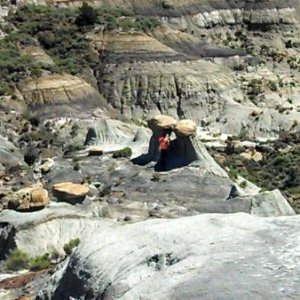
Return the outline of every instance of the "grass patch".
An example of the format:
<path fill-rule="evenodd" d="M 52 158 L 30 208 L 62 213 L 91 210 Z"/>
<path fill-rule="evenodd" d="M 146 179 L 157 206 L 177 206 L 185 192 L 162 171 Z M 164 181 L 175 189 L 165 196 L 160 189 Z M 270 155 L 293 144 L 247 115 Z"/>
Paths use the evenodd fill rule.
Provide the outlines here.
<path fill-rule="evenodd" d="M 31 259 L 30 258 L 29 265 L 29 269 L 32 271 L 37 271 L 50 268 L 51 264 L 48 253 L 45 254 L 41 256 L 37 256 Z"/>

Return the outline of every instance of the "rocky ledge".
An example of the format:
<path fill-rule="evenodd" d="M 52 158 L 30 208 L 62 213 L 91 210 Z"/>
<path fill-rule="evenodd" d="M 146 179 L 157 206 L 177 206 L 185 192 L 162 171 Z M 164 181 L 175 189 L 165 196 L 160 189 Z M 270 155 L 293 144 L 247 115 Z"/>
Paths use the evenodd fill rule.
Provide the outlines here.
<path fill-rule="evenodd" d="M 299 239 L 297 232 L 299 217 L 261 219 L 246 214 L 220 215 L 211 214 L 173 220 L 150 220 L 136 224 L 122 225 L 98 221 L 98 227 L 93 231 L 88 231 L 77 249 L 59 270 L 48 280 L 37 299 L 68 299 L 72 298 L 99 299 L 204 299 L 208 297 L 214 299 L 221 297 L 227 299 L 232 298 L 251 299 L 258 296 L 264 299 L 297 298 L 299 294 L 299 262 L 297 258 Z"/>

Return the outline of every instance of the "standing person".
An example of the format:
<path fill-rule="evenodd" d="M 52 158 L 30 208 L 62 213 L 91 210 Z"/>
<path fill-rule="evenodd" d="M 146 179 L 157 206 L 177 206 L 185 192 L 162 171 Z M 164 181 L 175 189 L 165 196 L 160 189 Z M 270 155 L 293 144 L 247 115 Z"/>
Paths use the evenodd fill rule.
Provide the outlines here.
<path fill-rule="evenodd" d="M 170 137 L 169 133 L 165 133 L 164 135 L 160 136 L 158 141 L 159 141 L 160 158 L 159 160 L 162 171 L 166 169 L 167 159 L 167 155 L 168 149 L 170 142 Z"/>

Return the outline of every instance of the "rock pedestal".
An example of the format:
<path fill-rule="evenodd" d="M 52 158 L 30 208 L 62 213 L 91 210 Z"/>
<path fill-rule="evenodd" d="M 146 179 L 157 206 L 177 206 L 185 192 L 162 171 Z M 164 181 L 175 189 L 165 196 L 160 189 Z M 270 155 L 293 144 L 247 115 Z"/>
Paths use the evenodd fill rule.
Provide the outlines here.
<path fill-rule="evenodd" d="M 197 126 L 195 122 L 191 120 L 184 120 L 176 121 L 173 117 L 164 115 L 158 115 L 148 120 L 148 125 L 152 132 L 152 136 L 149 143 L 148 153 L 137 158 L 132 162 L 139 164 L 144 165 L 150 162 L 157 162 L 156 169 L 160 172 L 160 155 L 158 139 L 167 132 L 174 132 L 176 135 L 176 139 L 171 140 L 166 159 L 165 166 L 165 170 L 169 170 L 189 165 L 194 162 L 198 166 L 216 175 L 223 177 L 229 177 L 226 173 L 212 158 L 197 138 L 196 133 Z"/>

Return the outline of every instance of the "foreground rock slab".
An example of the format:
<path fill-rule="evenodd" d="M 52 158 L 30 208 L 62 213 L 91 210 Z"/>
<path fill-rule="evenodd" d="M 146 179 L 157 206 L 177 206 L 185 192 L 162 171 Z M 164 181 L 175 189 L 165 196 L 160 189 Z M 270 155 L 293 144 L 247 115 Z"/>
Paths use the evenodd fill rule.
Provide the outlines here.
<path fill-rule="evenodd" d="M 242 213 L 226 215 L 214 214 L 189 217 L 172 220 L 150 220 L 133 224 L 114 226 L 100 220 L 94 232 L 89 231 L 63 268 L 53 275 L 37 299 L 71 299 L 69 297 L 91 299 L 221 299 L 299 299 L 300 285 L 299 237 L 298 232 L 300 217 L 259 218 Z"/>

